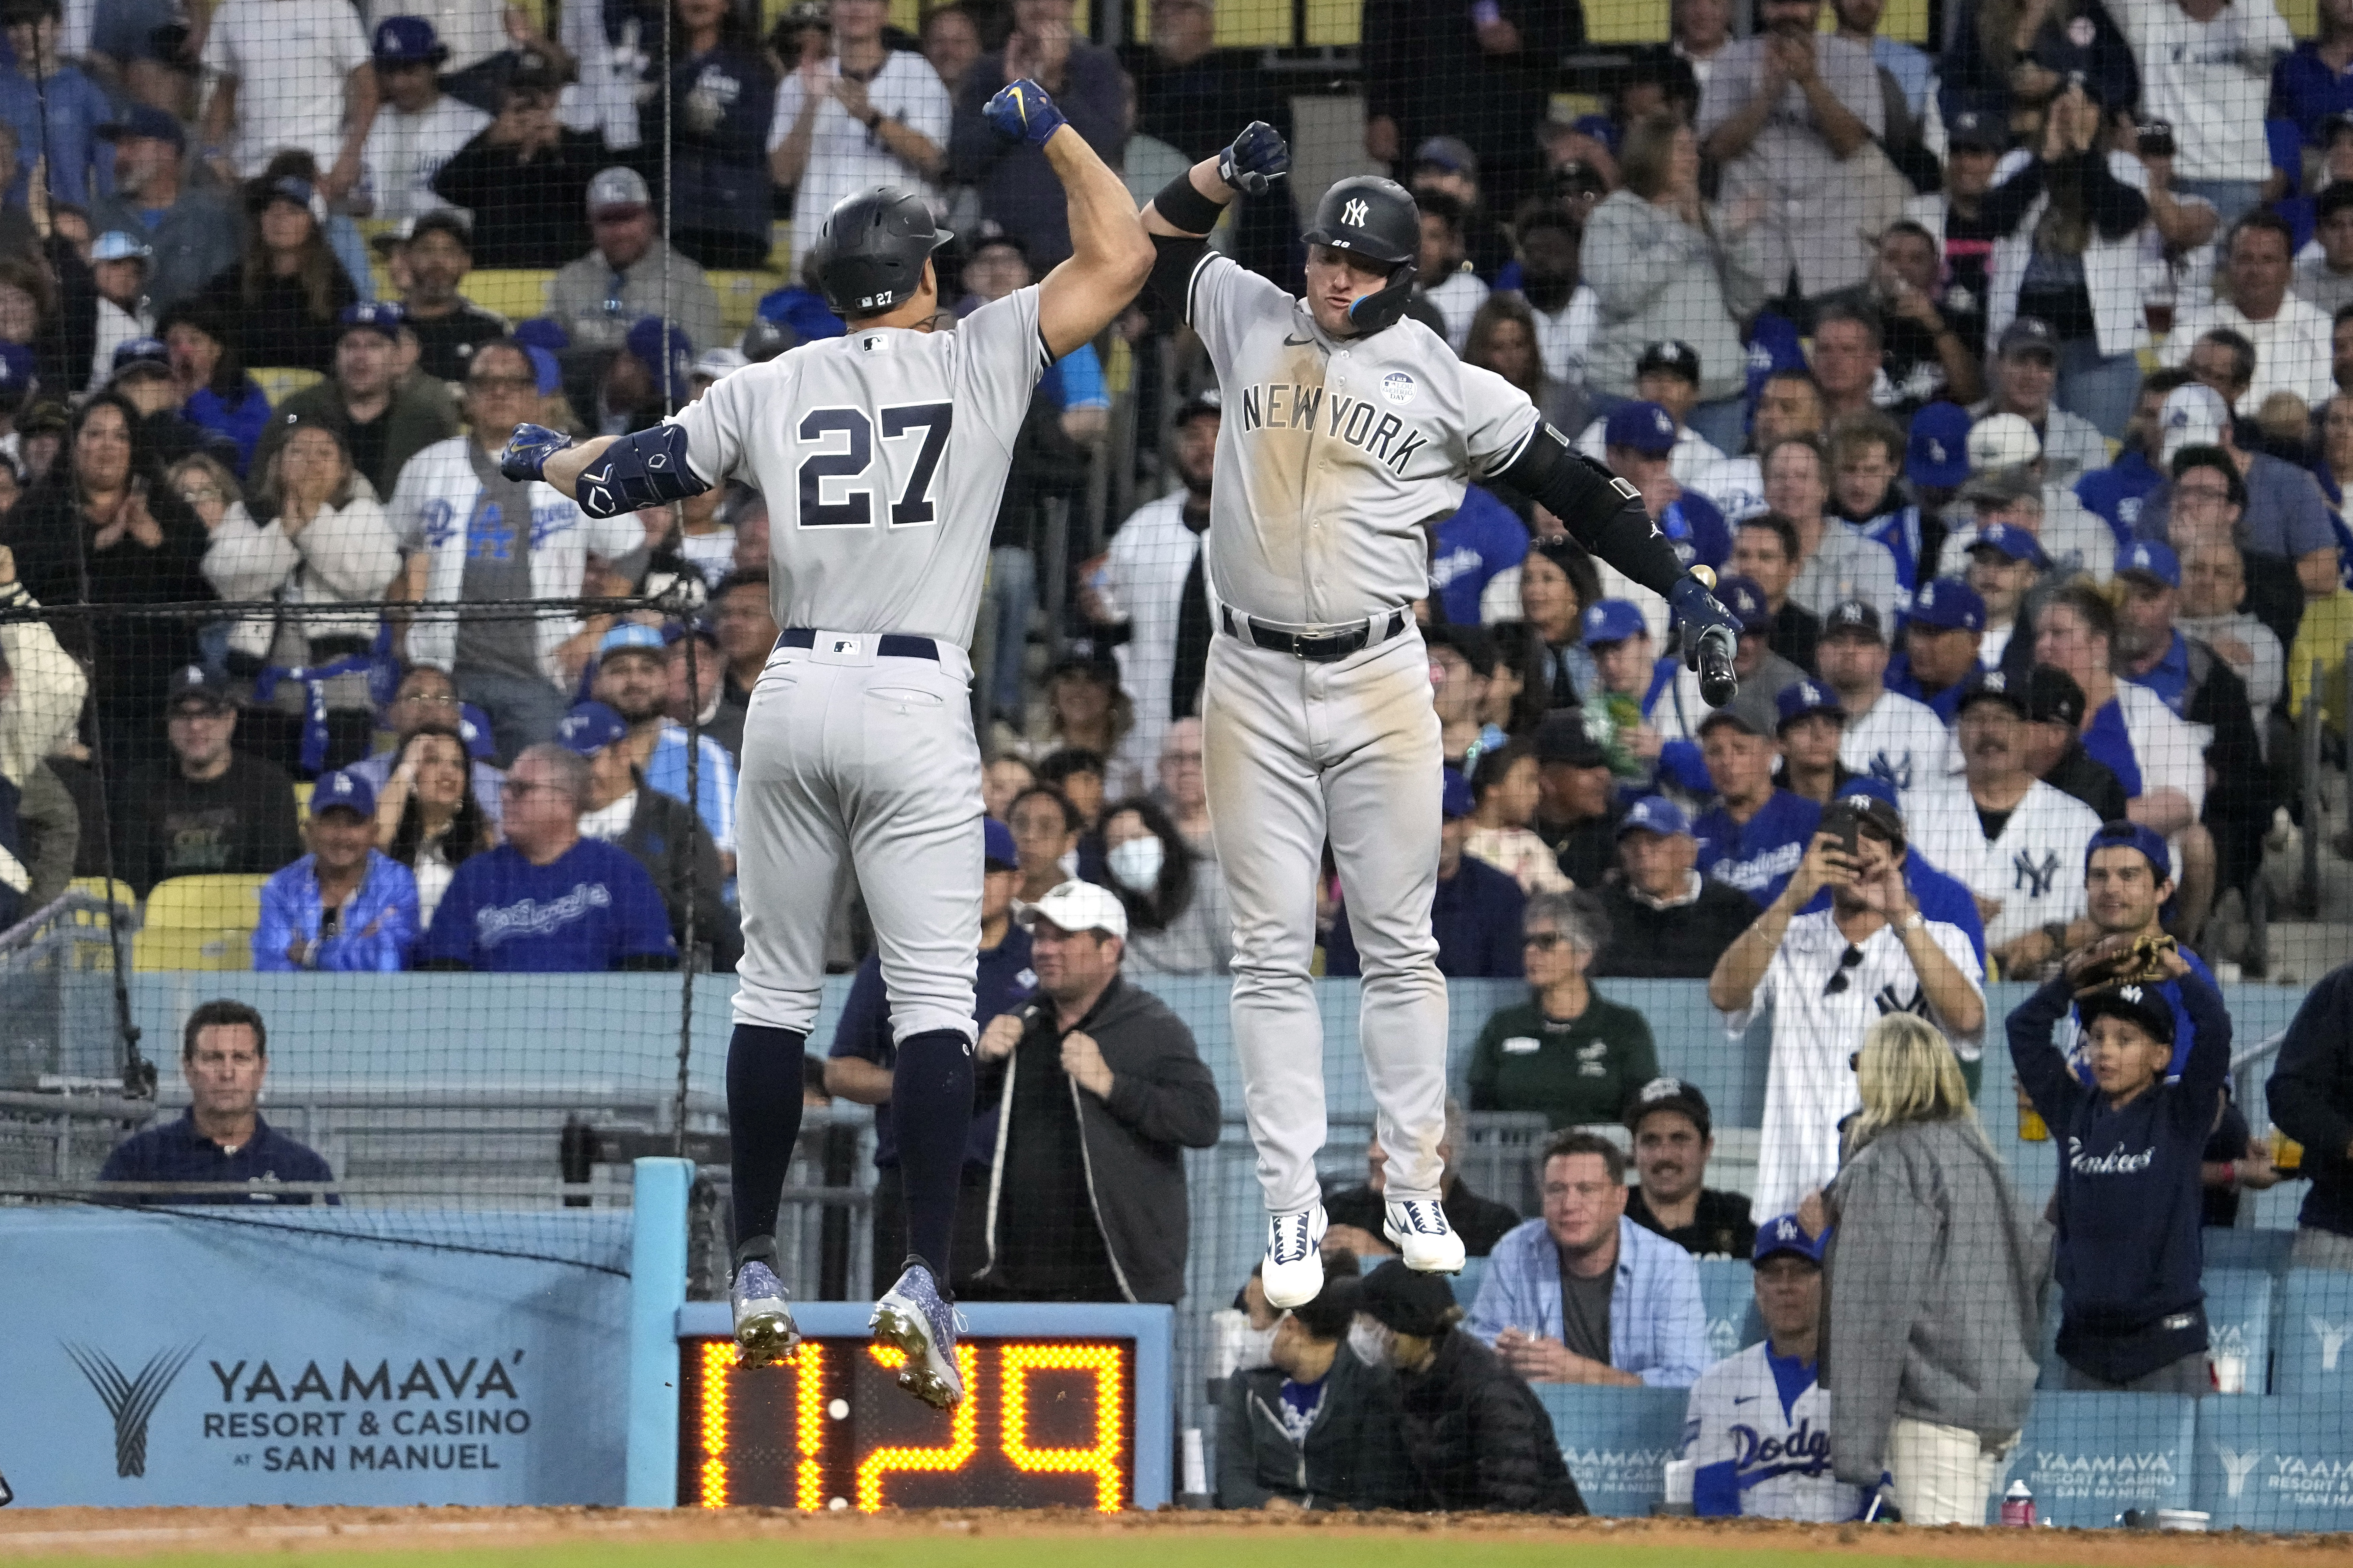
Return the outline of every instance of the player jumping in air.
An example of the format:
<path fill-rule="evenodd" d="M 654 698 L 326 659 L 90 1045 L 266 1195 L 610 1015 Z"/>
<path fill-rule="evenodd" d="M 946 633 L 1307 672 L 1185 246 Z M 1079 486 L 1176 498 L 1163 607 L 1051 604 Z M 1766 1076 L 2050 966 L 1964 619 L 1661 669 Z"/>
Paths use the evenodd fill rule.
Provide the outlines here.
<path fill-rule="evenodd" d="M 985 112 L 1000 137 L 1039 146 L 1065 189 L 1074 253 L 1042 280 L 975 311 L 951 332 L 931 330 L 941 303 L 930 252 L 949 239 L 920 195 L 886 185 L 849 196 L 831 210 L 819 246 L 825 295 L 850 331 L 723 377 L 702 398 L 653 429 L 572 447 L 560 434 L 525 425 L 503 454 L 508 475 L 545 479 L 596 517 L 673 501 L 737 478 L 770 498 L 773 616 L 784 631 L 751 695 L 738 804 L 744 942 L 727 1070 L 736 1247 L 731 1292 L 735 1336 L 750 1365 L 778 1360 L 799 1338 L 774 1264 L 781 1189 L 799 1130 L 805 1044 L 818 1010 L 830 890 L 847 861 L 872 912 L 896 1043 L 892 1103 L 902 1149 L 910 1256 L 870 1324 L 876 1342 L 905 1353 L 900 1384 L 941 1409 L 963 1397 L 948 1288 L 954 1215 L 974 1091 L 974 994 L 982 884 L 981 762 L 970 716 L 967 645 L 1009 458 L 1036 384 L 1050 363 L 1096 336 L 1135 295 L 1153 262 L 1131 195 L 1035 83 L 1023 79 L 995 94 Z"/>
<path fill-rule="evenodd" d="M 1388 1164 L 1385 1230 L 1411 1268 L 1459 1272 L 1465 1252 L 1440 1206 L 1448 1001 L 1430 922 L 1440 849 L 1441 748 L 1424 648 L 1410 605 L 1429 594 L 1426 526 L 1458 508 L 1468 479 L 1505 481 L 1549 509 L 1588 550 L 1668 600 L 1713 702 L 1730 700 L 1729 657 L 1739 626 L 1652 525 L 1637 491 L 1578 453 L 1500 375 L 1460 363 L 1441 338 L 1404 316 L 1414 278 L 1420 216 L 1410 194 L 1388 180 L 1356 176 L 1332 185 L 1313 215 L 1304 300 L 1206 249 L 1203 237 L 1238 192 L 1261 193 L 1289 170 L 1289 149 L 1272 127 L 1255 121 L 1227 149 L 1169 183 L 1143 215 L 1157 250 L 1151 291 L 1198 331 L 1215 366 L 1224 405 L 1206 556 L 1215 628 L 1202 698 L 1211 826 L 1233 908 L 1233 1026 L 1271 1229 L 1261 1282 L 1271 1305 L 1299 1306 L 1322 1289 L 1319 1247 L 1325 1226 L 1313 1162 L 1326 1135 L 1319 1016 L 1310 978 L 1315 882 L 1324 842 L 1331 841 L 1363 967 L 1361 1037 Z"/>

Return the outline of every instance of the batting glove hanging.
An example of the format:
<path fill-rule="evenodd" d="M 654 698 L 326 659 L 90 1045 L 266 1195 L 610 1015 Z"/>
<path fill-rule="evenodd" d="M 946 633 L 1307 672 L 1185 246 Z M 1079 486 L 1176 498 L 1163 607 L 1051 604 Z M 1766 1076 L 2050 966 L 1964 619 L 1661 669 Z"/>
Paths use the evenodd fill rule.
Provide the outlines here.
<path fill-rule="evenodd" d="M 1264 194 L 1274 181 L 1288 174 L 1292 160 L 1286 141 L 1272 126 L 1261 121 L 1253 121 L 1219 155 L 1218 176 L 1232 188 L 1253 195 Z"/>
<path fill-rule="evenodd" d="M 526 423 L 518 426 L 500 455 L 500 470 L 510 481 L 543 480 L 543 465 L 551 456 L 574 445 L 570 436 L 535 424 Z"/>
<path fill-rule="evenodd" d="M 1067 121 L 1043 89 L 1033 80 L 1024 79 L 1009 83 L 987 100 L 983 115 L 997 133 L 1009 141 L 1025 141 L 1040 148 Z"/>

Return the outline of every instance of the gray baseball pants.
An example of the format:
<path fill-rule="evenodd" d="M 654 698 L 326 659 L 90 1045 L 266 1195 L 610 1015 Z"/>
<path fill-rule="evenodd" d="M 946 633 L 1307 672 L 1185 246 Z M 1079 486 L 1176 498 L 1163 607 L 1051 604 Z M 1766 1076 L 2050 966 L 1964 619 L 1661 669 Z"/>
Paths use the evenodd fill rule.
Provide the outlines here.
<path fill-rule="evenodd" d="M 1271 1212 L 1304 1208 L 1319 1199 L 1314 1159 L 1327 1137 L 1320 1018 L 1310 971 L 1315 942 L 1315 889 L 1325 838 L 1332 843 L 1362 971 L 1360 1032 L 1391 1199 L 1440 1196 L 1448 1004 L 1430 922 L 1440 849 L 1442 752 L 1422 639 L 1411 626 L 1401 635 L 1331 663 L 1313 663 L 1218 632 L 1211 645 L 1202 700 L 1206 776 L 1212 832 L 1233 910 L 1232 1023 L 1264 1199 Z"/>
<path fill-rule="evenodd" d="M 737 1022 L 808 1032 L 818 1017 L 834 888 L 844 865 L 853 868 L 873 921 L 895 1039 L 940 1029 L 973 1037 L 982 873 L 980 761 L 969 705 L 970 665 L 965 651 L 939 642 L 939 658 L 878 656 L 874 634 L 817 632 L 812 648 L 780 647 L 768 659 L 749 700 L 738 795 L 739 886 L 745 948 L 733 1011 Z"/>

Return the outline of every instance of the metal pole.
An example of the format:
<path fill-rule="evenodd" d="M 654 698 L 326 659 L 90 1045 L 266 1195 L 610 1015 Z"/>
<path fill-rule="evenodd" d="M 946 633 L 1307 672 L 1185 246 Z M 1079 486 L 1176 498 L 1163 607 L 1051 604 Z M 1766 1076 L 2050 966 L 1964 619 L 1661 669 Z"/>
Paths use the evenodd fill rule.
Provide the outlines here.
<path fill-rule="evenodd" d="M 2320 785 L 2320 765 L 2322 747 L 2322 713 L 2326 671 L 2324 662 L 2316 658 L 2311 665 L 2311 680 L 2302 719 L 2301 745 L 2301 775 L 2306 805 L 2303 858 L 2297 901 L 2299 914 L 2308 918 L 2317 912 L 2319 901 L 2319 845 L 2325 815 Z"/>

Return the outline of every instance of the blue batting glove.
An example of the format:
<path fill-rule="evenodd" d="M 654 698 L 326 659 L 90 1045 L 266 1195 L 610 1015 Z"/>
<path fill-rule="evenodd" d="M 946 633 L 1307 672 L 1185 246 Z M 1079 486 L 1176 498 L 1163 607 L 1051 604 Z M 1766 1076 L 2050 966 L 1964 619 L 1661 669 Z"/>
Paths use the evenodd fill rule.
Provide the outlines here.
<path fill-rule="evenodd" d="M 575 444 L 567 435 L 535 424 L 524 423 L 517 426 L 500 456 L 500 470 L 507 479 L 518 481 L 543 479 L 543 465 L 551 456 Z"/>
<path fill-rule="evenodd" d="M 1009 83 L 987 101 L 983 115 L 997 133 L 1009 141 L 1025 141 L 1040 148 L 1067 121 L 1044 89 L 1032 80 L 1024 79 Z"/>
<path fill-rule="evenodd" d="M 1274 180 L 1283 177 L 1291 167 L 1289 146 L 1279 132 L 1263 121 L 1253 121 L 1219 156 L 1218 173 L 1221 180 L 1234 189 L 1254 195 L 1265 193 Z"/>
<path fill-rule="evenodd" d="M 1728 647 L 1736 647 L 1743 628 L 1740 620 L 1715 596 L 1708 584 L 1689 572 L 1674 583 L 1669 597 L 1672 621 L 1682 629 L 1682 647 L 1686 665 L 1690 669 L 1698 670 L 1702 641 L 1710 632 L 1721 632 Z"/>

